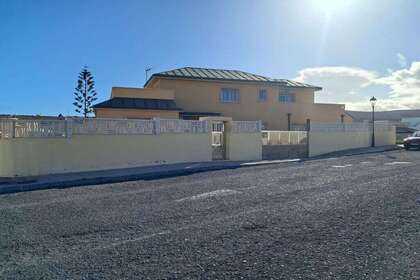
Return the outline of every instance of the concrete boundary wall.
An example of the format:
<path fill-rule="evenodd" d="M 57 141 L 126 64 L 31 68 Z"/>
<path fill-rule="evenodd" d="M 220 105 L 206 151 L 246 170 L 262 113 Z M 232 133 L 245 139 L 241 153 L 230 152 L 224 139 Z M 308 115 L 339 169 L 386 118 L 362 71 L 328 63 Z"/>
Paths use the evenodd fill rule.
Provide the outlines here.
<path fill-rule="evenodd" d="M 262 159 L 262 142 L 261 127 L 262 125 L 260 121 L 228 121 L 225 128 L 226 138 L 226 151 L 227 159 L 234 161 L 260 160 Z"/>
<path fill-rule="evenodd" d="M 194 121 L 172 120 L 133 121 L 129 120 L 84 120 L 82 129 L 61 125 L 63 121 L 59 122 L 60 126 L 46 122 L 28 121 L 22 125 L 14 121 L 12 130 L 7 126 L 0 139 L 0 177 L 32 176 L 76 172 L 92 171 L 175 163 L 200 162 L 212 161 L 212 144 L 211 133 L 207 122 Z M 259 122 L 230 122 L 226 131 L 227 145 L 227 159 L 238 161 L 261 160 L 261 135 Z M 73 133 L 66 133 L 70 128 Z"/>
<path fill-rule="evenodd" d="M 263 145 L 262 148 L 262 159 L 265 160 L 274 160 L 287 159 L 306 158 L 307 156 L 307 144 L 298 144 L 294 145 Z"/>
<path fill-rule="evenodd" d="M 229 133 L 226 135 L 227 145 L 227 159 L 235 161 L 258 160 L 262 160 L 262 142 L 261 133 L 259 132 L 257 133 Z"/>
<path fill-rule="evenodd" d="M 315 156 L 337 151 L 348 150 L 346 149 L 362 148 L 371 146 L 372 140 L 372 131 L 368 129 L 360 129 L 362 130 L 332 131 L 334 130 L 326 131 L 309 131 L 309 156 Z M 375 131 L 375 141 L 377 146 L 396 145 L 396 131 L 394 126 L 391 126 L 385 129 L 382 127 L 378 127 Z"/>
<path fill-rule="evenodd" d="M 164 134 L 159 136 L 149 135 L 128 136 L 124 135 L 74 135 L 71 139 L 61 138 L 35 138 L 0 140 L 0 177 L 29 176 L 74 172 L 78 172 L 111 169 L 143 166 L 169 163 L 198 162 L 211 161 L 211 140 L 209 134 Z"/>

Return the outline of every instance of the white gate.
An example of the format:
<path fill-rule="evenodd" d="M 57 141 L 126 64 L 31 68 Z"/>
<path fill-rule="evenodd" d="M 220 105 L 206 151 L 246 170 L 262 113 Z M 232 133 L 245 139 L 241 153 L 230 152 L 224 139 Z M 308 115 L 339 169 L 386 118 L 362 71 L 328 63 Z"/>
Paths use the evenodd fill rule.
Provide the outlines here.
<path fill-rule="evenodd" d="M 226 148 L 225 129 L 225 125 L 223 121 L 212 121 L 212 152 L 212 159 L 215 160 L 225 160 L 226 158 Z"/>

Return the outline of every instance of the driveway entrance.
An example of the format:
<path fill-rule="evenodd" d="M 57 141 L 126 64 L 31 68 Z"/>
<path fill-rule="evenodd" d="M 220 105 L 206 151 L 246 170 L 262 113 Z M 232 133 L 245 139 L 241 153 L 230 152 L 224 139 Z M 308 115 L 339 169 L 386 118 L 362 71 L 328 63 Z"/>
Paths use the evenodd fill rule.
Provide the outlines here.
<path fill-rule="evenodd" d="M 262 131 L 262 140 L 263 144 L 262 149 L 262 159 L 267 160 L 286 159 L 303 158 L 307 157 L 308 153 L 307 136 L 307 131 Z"/>

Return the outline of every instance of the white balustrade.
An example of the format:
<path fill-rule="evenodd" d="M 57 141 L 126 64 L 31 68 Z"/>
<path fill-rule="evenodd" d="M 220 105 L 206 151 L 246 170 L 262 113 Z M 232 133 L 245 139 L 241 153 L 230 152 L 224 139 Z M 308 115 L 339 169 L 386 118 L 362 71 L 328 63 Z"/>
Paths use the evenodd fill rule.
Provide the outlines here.
<path fill-rule="evenodd" d="M 366 132 L 370 130 L 369 124 L 365 123 L 311 123 L 310 128 L 311 131 L 316 132 Z"/>
<path fill-rule="evenodd" d="M 71 123 L 71 128 L 72 134 L 81 135 L 90 135 L 94 134 L 101 135 L 125 135 L 148 134 L 154 134 L 154 121 L 150 120 L 137 120 L 115 119 L 90 119 L 75 118 L 67 120 Z"/>
<path fill-rule="evenodd" d="M 0 139 L 3 138 L 3 139 L 12 138 L 14 129 L 13 128 L 14 125 L 13 120 L 0 120 Z"/>
<path fill-rule="evenodd" d="M 262 139 L 263 145 L 302 145 L 307 143 L 307 132 L 305 131 L 262 131 Z"/>
<path fill-rule="evenodd" d="M 367 132 L 372 131 L 372 123 L 364 122 L 362 123 L 311 123 L 310 130 L 314 132 Z M 375 122 L 375 131 L 390 131 L 394 127 L 387 122 Z"/>
<path fill-rule="evenodd" d="M 262 126 L 260 121 L 232 121 L 232 133 L 256 133 L 261 132 L 261 128 Z"/>
<path fill-rule="evenodd" d="M 11 120 L 12 128 L 11 134 L 15 138 L 35 138 L 58 137 L 64 137 L 66 133 L 65 130 L 65 122 L 61 120 Z"/>
<path fill-rule="evenodd" d="M 186 120 L 172 119 L 156 119 L 155 121 L 159 123 L 159 126 L 155 134 L 172 133 L 209 133 L 209 125 L 207 121 Z"/>
<path fill-rule="evenodd" d="M 5 119 L 0 120 L 0 138 L 31 138 L 38 137 L 42 138 L 55 137 L 70 137 L 73 135 L 139 135 L 143 134 L 150 135 L 166 133 L 209 133 L 209 125 L 207 121 L 182 120 L 174 119 L 135 120 L 129 119 L 110 119 L 88 118 L 70 118 L 63 120 L 41 120 L 33 119 L 27 120 Z"/>

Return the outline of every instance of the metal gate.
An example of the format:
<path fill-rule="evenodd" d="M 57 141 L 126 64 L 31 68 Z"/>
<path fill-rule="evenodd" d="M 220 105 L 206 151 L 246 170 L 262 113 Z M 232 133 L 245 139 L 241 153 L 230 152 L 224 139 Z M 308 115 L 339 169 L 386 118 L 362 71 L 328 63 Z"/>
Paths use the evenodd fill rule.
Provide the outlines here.
<path fill-rule="evenodd" d="M 212 124 L 212 159 L 215 160 L 225 160 L 226 158 L 226 148 L 225 129 L 225 125 L 223 121 L 213 121 Z"/>
<path fill-rule="evenodd" d="M 266 160 L 284 159 L 297 158 L 304 158 L 308 156 L 308 135 L 306 131 L 262 131 L 262 158 Z"/>

